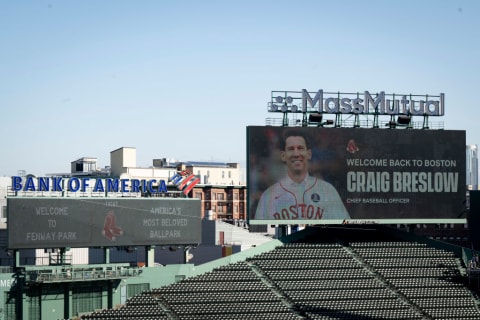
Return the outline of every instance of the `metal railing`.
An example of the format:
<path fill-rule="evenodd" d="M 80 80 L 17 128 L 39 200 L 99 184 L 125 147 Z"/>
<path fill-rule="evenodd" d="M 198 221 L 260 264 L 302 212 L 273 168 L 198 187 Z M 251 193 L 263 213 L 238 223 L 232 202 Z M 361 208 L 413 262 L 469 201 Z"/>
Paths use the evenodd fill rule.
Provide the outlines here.
<path fill-rule="evenodd" d="M 354 119 L 347 119 L 341 121 L 341 127 L 346 128 L 353 128 L 357 125 L 361 128 L 373 128 L 375 122 L 371 119 L 365 120 L 366 119 L 361 119 L 356 123 Z M 266 118 L 265 124 L 268 126 L 283 126 L 285 120 L 281 118 Z M 444 129 L 444 121 L 429 121 L 428 125 L 428 129 L 438 130 L 439 129 Z M 302 120 L 295 118 L 288 118 L 288 127 L 295 127 L 302 126 Z M 426 129 L 424 121 L 412 121 L 411 125 L 411 129 Z M 389 128 L 389 121 L 382 120 L 378 122 L 378 128 Z M 407 126 L 397 126 L 397 129 L 405 129 Z M 334 125 L 328 125 L 324 126 L 328 128 L 334 127 Z M 307 125 L 316 127 L 316 124 L 311 124 Z"/>

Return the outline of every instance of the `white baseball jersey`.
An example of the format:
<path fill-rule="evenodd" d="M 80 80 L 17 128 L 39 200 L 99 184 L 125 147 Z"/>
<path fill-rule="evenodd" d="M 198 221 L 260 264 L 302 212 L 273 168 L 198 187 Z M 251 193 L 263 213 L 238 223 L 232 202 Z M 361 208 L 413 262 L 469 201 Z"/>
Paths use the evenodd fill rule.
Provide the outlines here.
<path fill-rule="evenodd" d="M 266 220 L 312 220 L 335 219 L 349 219 L 350 217 L 336 189 L 330 183 L 312 176 L 308 176 L 300 183 L 296 183 L 287 176 L 267 189 L 262 195 L 259 201 L 255 216 L 255 219 Z"/>

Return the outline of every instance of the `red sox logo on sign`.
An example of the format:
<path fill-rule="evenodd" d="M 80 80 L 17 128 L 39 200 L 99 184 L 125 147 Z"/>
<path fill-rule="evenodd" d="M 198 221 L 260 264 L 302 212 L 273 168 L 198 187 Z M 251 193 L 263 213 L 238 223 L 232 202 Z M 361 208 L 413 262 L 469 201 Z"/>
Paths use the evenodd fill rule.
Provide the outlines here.
<path fill-rule="evenodd" d="M 112 210 L 107 213 L 107 214 L 105 218 L 104 226 L 102 230 L 102 234 L 103 236 L 111 241 L 115 241 L 117 237 L 123 235 L 123 231 L 122 228 L 118 227 L 116 223 L 116 217 L 113 211 Z"/>

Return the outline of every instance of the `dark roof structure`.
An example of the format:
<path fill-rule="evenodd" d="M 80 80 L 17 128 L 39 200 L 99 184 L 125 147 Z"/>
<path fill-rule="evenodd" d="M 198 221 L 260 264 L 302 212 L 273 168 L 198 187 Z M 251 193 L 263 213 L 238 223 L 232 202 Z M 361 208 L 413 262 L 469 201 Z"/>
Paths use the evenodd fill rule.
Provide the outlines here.
<path fill-rule="evenodd" d="M 270 251 L 221 267 L 201 275 L 185 279 L 180 282 L 160 288 L 151 289 L 131 298 L 122 308 L 97 311 L 80 319 L 109 319 L 113 320 L 130 319 L 244 319 L 353 319 L 357 320 L 388 319 L 480 319 L 479 298 L 467 285 L 465 266 L 459 256 L 453 252 L 423 242 L 413 241 L 398 237 L 377 227 L 346 227 L 311 227 L 283 239 L 283 244 Z"/>

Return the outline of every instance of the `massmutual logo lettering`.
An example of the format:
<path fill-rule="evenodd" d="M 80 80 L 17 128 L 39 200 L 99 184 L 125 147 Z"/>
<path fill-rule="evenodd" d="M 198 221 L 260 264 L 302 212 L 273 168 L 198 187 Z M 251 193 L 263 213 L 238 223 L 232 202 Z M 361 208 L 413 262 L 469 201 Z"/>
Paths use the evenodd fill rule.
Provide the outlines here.
<path fill-rule="evenodd" d="M 181 191 L 186 195 L 190 192 L 193 187 L 200 182 L 200 179 L 193 174 L 190 170 L 184 170 L 179 173 L 178 173 L 168 180 L 171 182 L 176 185 L 177 189 Z"/>

